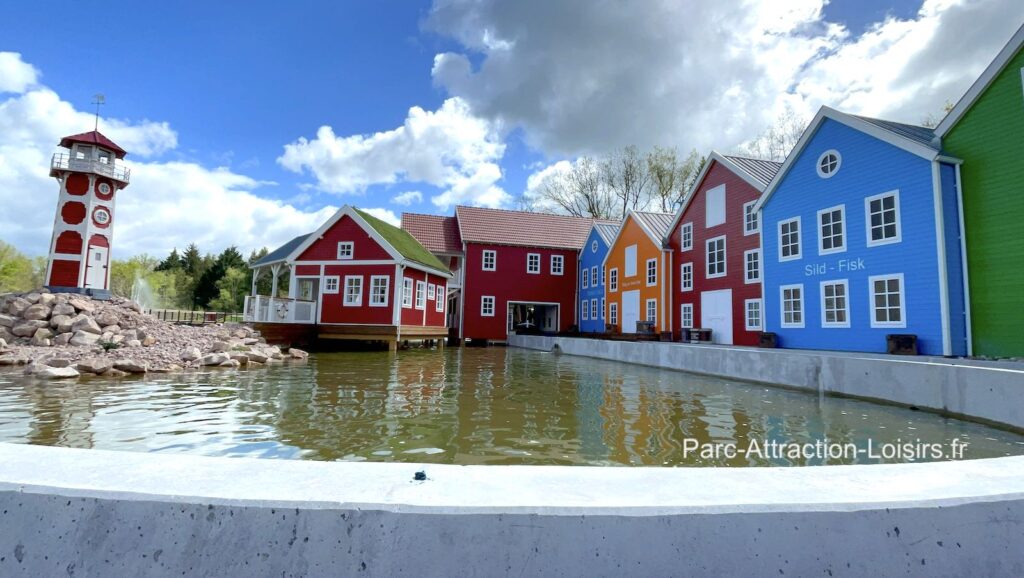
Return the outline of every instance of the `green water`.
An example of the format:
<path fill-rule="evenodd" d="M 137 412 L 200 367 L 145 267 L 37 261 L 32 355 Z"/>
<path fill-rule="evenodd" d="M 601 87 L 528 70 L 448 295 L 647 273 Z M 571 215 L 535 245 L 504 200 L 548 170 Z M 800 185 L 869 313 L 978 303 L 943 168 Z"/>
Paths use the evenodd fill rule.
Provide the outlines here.
<path fill-rule="evenodd" d="M 247 371 L 217 370 L 131 380 L 92 379 L 75 383 L 33 381 L 14 373 L 0 373 L 0 441 L 83 448 L 292 459 L 390 461 L 468 464 L 660 465 L 800 465 L 910 461 L 907 456 L 880 456 L 881 445 L 893 441 L 950 444 L 954 439 L 967 443 L 964 459 L 1024 454 L 1024 436 L 924 412 L 699 376 L 590 359 L 505 348 L 450 350 L 442 351 L 412 350 L 393 355 L 383 352 L 320 353 L 306 363 Z M 749 448 L 752 441 L 764 449 L 770 443 L 811 443 L 824 439 L 865 450 L 870 442 L 876 452 L 831 456 L 723 455 L 723 447 Z"/>

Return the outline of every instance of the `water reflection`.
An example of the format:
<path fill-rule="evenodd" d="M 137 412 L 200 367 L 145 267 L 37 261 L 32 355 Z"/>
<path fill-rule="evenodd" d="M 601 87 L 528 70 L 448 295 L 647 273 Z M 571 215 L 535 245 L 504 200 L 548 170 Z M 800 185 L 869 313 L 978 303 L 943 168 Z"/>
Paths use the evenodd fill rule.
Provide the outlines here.
<path fill-rule="evenodd" d="M 892 407 L 814 395 L 618 363 L 510 349 L 492 348 L 438 351 L 324 353 L 313 356 L 307 364 L 244 372 L 214 371 L 116 382 L 98 379 L 69 384 L 30 381 L 14 373 L 0 373 L 0 441 L 73 447 L 295 459 L 398 461 L 472 464 L 703 465 L 810 465 L 880 461 L 863 455 L 820 458 L 685 454 L 687 439 L 704 444 L 730 444 L 811 442 L 822 439 L 864 447 L 897 440 L 943 442 L 958 438 L 969 442 L 967 459 L 1024 453 L 1024 437 L 983 426 Z"/>

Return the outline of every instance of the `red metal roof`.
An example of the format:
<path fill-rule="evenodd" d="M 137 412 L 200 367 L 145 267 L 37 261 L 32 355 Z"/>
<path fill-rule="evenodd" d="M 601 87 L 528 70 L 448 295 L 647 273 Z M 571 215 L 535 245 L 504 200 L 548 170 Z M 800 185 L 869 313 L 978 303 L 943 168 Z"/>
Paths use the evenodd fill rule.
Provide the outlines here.
<path fill-rule="evenodd" d="M 123 159 L 127 152 L 107 137 L 95 130 L 89 132 L 63 137 L 58 145 L 70 149 L 73 143 L 81 143 L 92 144 L 113 151 L 117 159 Z"/>
<path fill-rule="evenodd" d="M 406 213 L 402 213 L 401 228 L 407 231 L 428 250 L 433 253 L 462 253 L 462 243 L 456 218 L 447 216 Z"/>
<path fill-rule="evenodd" d="M 456 206 L 456 212 L 462 240 L 467 242 L 580 250 L 585 244 L 593 223 L 615 223 L 611 221 L 551 214 L 460 206 Z"/>

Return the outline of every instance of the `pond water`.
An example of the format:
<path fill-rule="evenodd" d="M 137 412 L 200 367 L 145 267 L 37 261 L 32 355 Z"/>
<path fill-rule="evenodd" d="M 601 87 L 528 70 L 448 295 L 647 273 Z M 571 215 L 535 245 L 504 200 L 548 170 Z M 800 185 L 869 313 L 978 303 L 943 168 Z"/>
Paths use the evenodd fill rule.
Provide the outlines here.
<path fill-rule="evenodd" d="M 954 443 L 965 443 L 964 459 L 1024 454 L 1024 435 L 901 408 L 599 360 L 496 347 L 430 351 L 318 353 L 306 363 L 246 371 L 218 370 L 124 380 L 88 379 L 76 383 L 31 381 L 14 372 L 0 373 L 0 441 L 83 448 L 291 459 L 389 461 L 467 464 L 519 464 L 696 466 L 806 465 L 951 459 Z M 827 441 L 843 449 L 827 452 L 807 448 L 794 455 L 795 445 Z M 940 456 L 918 444 L 936 444 L 949 450 Z"/>

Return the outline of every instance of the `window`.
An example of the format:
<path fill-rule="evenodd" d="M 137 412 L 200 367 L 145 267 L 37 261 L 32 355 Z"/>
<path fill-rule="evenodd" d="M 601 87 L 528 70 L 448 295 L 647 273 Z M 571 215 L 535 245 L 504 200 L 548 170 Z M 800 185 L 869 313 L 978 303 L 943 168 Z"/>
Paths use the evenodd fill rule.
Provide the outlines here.
<path fill-rule="evenodd" d="M 831 254 L 845 251 L 844 220 L 845 222 L 845 205 L 838 206 L 821 210 L 817 212 L 819 225 L 819 255 Z"/>
<path fill-rule="evenodd" d="M 795 328 L 804 328 L 802 292 L 803 286 L 799 284 L 796 285 L 785 285 L 780 287 L 781 299 L 782 327 Z"/>
<path fill-rule="evenodd" d="M 760 249 L 753 249 L 744 252 L 745 273 L 744 275 L 745 283 L 748 284 L 760 282 L 761 278 L 760 273 Z"/>
<path fill-rule="evenodd" d="M 743 205 L 744 223 L 744 235 L 749 235 L 758 233 L 760 230 L 758 213 L 754 211 L 754 207 L 757 201 L 751 201 Z"/>
<path fill-rule="evenodd" d="M 580 307 L 581 315 L 581 319 L 585 321 L 589 320 L 590 315 L 589 310 L 588 300 L 584 299 L 581 302 L 581 309 Z"/>
<path fill-rule="evenodd" d="M 91 159 L 93 156 L 92 147 L 90 146 L 78 145 L 76 149 L 76 158 L 79 160 Z"/>
<path fill-rule="evenodd" d="M 847 280 L 821 281 L 821 319 L 822 327 L 828 328 L 832 327 L 845 328 L 850 327 L 849 314 L 848 285 Z"/>
<path fill-rule="evenodd" d="M 726 240 L 725 235 L 706 241 L 706 278 L 713 278 L 722 277 L 726 275 Z"/>
<path fill-rule="evenodd" d="M 552 255 L 551 257 L 550 270 L 551 275 L 563 275 L 564 265 L 564 256 L 560 255 Z"/>
<path fill-rule="evenodd" d="M 686 329 L 693 329 L 693 304 L 685 303 L 687 304 L 681 304 L 681 328 Z"/>
<path fill-rule="evenodd" d="M 625 248 L 625 255 L 624 276 L 628 278 L 636 276 L 637 272 L 637 245 L 632 245 Z"/>
<path fill-rule="evenodd" d="M 725 183 L 708 190 L 705 194 L 705 204 L 706 214 L 705 227 L 710 228 L 725 223 L 726 219 L 725 203 L 726 191 Z"/>
<path fill-rule="evenodd" d="M 901 238 L 901 232 L 899 202 L 899 196 L 898 191 L 894 191 L 865 198 L 865 205 L 867 232 L 867 243 L 869 247 L 899 242 Z"/>
<path fill-rule="evenodd" d="M 582 288 L 586 290 L 589 286 L 589 268 L 582 268 Z"/>
<path fill-rule="evenodd" d="M 596 288 L 599 287 L 598 280 L 598 266 L 591 266 L 591 273 L 592 287 Z"/>
<path fill-rule="evenodd" d="M 354 242 L 339 242 L 337 245 L 337 260 L 349 260 L 353 259 L 354 255 Z"/>
<path fill-rule="evenodd" d="M 409 278 L 403 278 L 403 285 L 402 308 L 411 308 L 413 303 L 413 280 Z"/>
<path fill-rule="evenodd" d="M 416 281 L 415 306 L 416 309 L 425 309 L 426 282 L 422 281 Z"/>
<path fill-rule="evenodd" d="M 436 295 L 436 285 L 432 284 L 428 284 L 427 289 L 427 300 L 434 300 Z"/>
<path fill-rule="evenodd" d="M 657 303 L 656 299 L 647 299 L 646 302 L 646 320 L 650 322 L 656 322 L 657 314 Z"/>
<path fill-rule="evenodd" d="M 779 236 L 779 261 L 785 261 L 798 259 L 801 257 L 800 248 L 800 219 L 798 217 L 784 221 L 778 222 Z"/>
<path fill-rule="evenodd" d="M 680 251 L 688 251 L 692 249 L 693 239 L 693 227 L 691 222 L 683 224 L 680 228 Z"/>
<path fill-rule="evenodd" d="M 604 286 L 605 284 L 605 271 L 606 271 L 604 267 L 600 267 L 600 286 Z"/>
<path fill-rule="evenodd" d="M 880 328 L 884 327 L 897 328 L 906 327 L 906 323 L 903 290 L 903 274 L 869 276 L 869 285 L 871 293 L 871 304 L 872 310 L 871 327 Z"/>
<path fill-rule="evenodd" d="M 657 259 L 650 259 L 646 261 L 646 286 L 653 286 L 657 284 Z"/>
<path fill-rule="evenodd" d="M 437 285 L 437 294 L 436 298 L 435 307 L 436 312 L 443 312 L 445 307 L 446 297 L 446 287 L 442 285 Z"/>
<path fill-rule="evenodd" d="M 691 291 L 693 288 L 693 263 L 682 263 L 680 271 L 680 284 L 681 292 Z"/>
<path fill-rule="evenodd" d="M 345 290 L 343 302 L 343 306 L 362 306 L 362 284 L 363 280 L 362 276 L 345 276 Z"/>
<path fill-rule="evenodd" d="M 591 319 L 595 321 L 599 320 L 598 305 L 598 299 L 593 297 L 590 301 L 590 311 Z"/>
<path fill-rule="evenodd" d="M 841 157 L 835 149 L 826 151 L 819 157 L 816 167 L 818 176 L 822 178 L 831 178 L 839 169 L 841 165 Z"/>
<path fill-rule="evenodd" d="M 540 274 L 540 266 L 541 258 L 540 254 L 532 253 L 527 254 L 527 273 L 532 274 Z"/>
<path fill-rule="evenodd" d="M 340 280 L 338 276 L 329 276 L 324 278 L 324 294 L 337 294 L 339 291 L 339 286 Z"/>
<path fill-rule="evenodd" d="M 609 279 L 608 290 L 611 292 L 616 292 L 618 283 L 618 268 L 612 268 L 609 273 Z"/>
<path fill-rule="evenodd" d="M 389 286 L 390 278 L 385 275 L 375 275 L 371 277 L 371 285 L 370 306 L 375 307 L 383 307 L 388 305 L 389 297 Z"/>
<path fill-rule="evenodd" d="M 612 301 L 609 305 L 608 317 L 609 323 L 614 326 L 618 324 L 618 303 Z"/>
<path fill-rule="evenodd" d="M 744 301 L 745 307 L 745 329 L 749 331 L 758 331 L 762 329 L 761 316 L 761 299 L 748 299 Z"/>
<path fill-rule="evenodd" d="M 496 271 L 496 251 L 492 250 L 484 250 L 482 254 L 482 270 L 487 271 Z"/>
<path fill-rule="evenodd" d="M 495 296 L 481 296 L 481 316 L 489 317 L 493 317 L 495 314 L 494 310 L 495 308 Z"/>
<path fill-rule="evenodd" d="M 600 300 L 600 311 L 601 317 L 604 317 L 605 305 L 605 298 L 602 297 Z"/>

